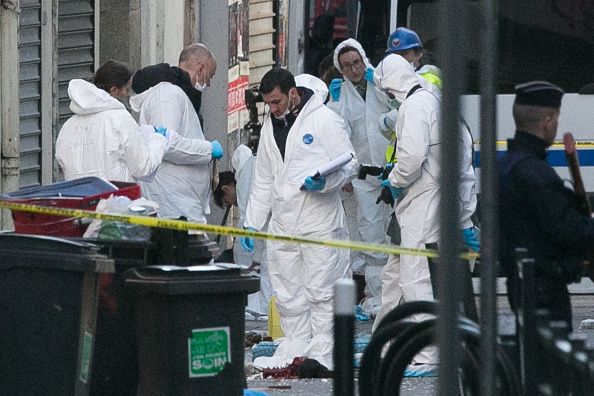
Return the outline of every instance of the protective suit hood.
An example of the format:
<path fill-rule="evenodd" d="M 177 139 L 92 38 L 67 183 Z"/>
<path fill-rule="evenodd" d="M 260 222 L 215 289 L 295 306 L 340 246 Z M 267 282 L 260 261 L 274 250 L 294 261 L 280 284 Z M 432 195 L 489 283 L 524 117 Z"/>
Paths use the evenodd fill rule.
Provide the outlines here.
<path fill-rule="evenodd" d="M 314 92 L 314 95 L 320 97 L 324 102 L 328 94 L 328 88 L 324 82 L 319 78 L 306 73 L 295 76 L 295 81 L 297 86 L 301 86 L 310 89 Z"/>
<path fill-rule="evenodd" d="M 174 85 L 168 82 L 162 82 L 140 93 L 130 97 L 129 103 L 131 108 L 136 112 L 140 112 L 143 103 L 147 97 L 151 95 L 154 91 L 158 91 L 162 86 L 167 85 Z"/>
<path fill-rule="evenodd" d="M 85 114 L 93 114 L 112 109 L 125 109 L 125 106 L 115 98 L 105 91 L 96 87 L 94 84 L 81 79 L 74 79 L 69 82 L 68 89 L 68 94 L 71 100 L 70 109 L 76 114 L 84 115 Z"/>
<path fill-rule="evenodd" d="M 243 168 L 244 164 L 253 156 L 252 150 L 248 147 L 242 144 L 237 147 L 232 156 L 231 163 L 232 167 L 236 172 Z"/>
<path fill-rule="evenodd" d="M 141 182 L 142 191 L 144 196 L 158 203 L 160 208 L 159 215 L 165 218 L 177 218 L 183 216 L 193 221 L 206 222 L 206 214 L 211 213 L 209 204 L 211 171 L 209 167 L 212 157 L 213 145 L 205 139 L 200 121 L 192 102 L 183 90 L 178 86 L 168 82 L 162 82 L 129 99 L 133 109 L 139 112 L 139 123 L 160 126 L 176 131 L 181 139 L 165 155 L 157 173 L 151 182 Z"/>
<path fill-rule="evenodd" d="M 404 102 L 409 91 L 415 86 L 424 84 L 420 77 L 416 73 L 413 67 L 406 59 L 399 55 L 395 54 L 391 54 L 386 57 L 379 63 L 374 72 L 374 81 L 377 88 L 385 92 L 389 92 L 394 95 L 397 100 Z"/>
<path fill-rule="evenodd" d="M 334 52 L 333 59 L 334 65 L 338 71 L 342 73 L 342 72 L 338 58 L 338 55 L 342 48 L 349 46 L 355 48 L 359 53 L 365 64 L 366 69 L 372 67 L 361 44 L 354 39 L 350 38 L 339 43 Z"/>

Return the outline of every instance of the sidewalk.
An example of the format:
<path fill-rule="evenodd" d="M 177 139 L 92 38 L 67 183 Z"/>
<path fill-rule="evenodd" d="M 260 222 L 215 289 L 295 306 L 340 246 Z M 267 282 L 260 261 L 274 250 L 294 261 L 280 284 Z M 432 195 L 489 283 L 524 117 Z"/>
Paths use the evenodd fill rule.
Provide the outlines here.
<path fill-rule="evenodd" d="M 248 379 L 247 383 L 249 388 L 261 390 L 270 396 L 283 395 L 294 395 L 325 396 L 332 395 L 332 379 Z M 581 283 L 570 287 L 572 293 L 573 325 L 576 332 L 587 335 L 587 346 L 594 347 L 594 328 L 580 328 L 581 320 L 594 318 L 594 284 L 588 279 L 583 279 Z M 437 394 L 437 378 L 404 378 L 400 394 L 404 396 L 424 396 Z M 500 279 L 498 283 L 498 322 L 499 334 L 513 334 L 515 330 L 515 318 L 509 307 L 506 296 L 499 292 L 504 290 L 504 282 Z M 266 333 L 268 323 L 260 321 L 246 321 L 246 332 L 253 331 Z M 355 335 L 371 334 L 372 321 L 357 322 Z M 251 362 L 251 355 L 249 347 L 246 351 L 246 363 Z M 357 386 L 357 373 L 355 369 L 355 389 Z M 481 301 L 477 298 L 477 304 Z"/>

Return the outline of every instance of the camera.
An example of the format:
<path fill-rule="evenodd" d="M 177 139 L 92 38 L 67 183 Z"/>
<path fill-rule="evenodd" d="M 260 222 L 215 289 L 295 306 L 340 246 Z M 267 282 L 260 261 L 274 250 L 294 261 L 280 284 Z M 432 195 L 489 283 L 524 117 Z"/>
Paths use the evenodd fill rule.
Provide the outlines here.
<path fill-rule="evenodd" d="M 386 180 L 388 176 L 392 169 L 391 167 L 383 167 L 375 166 L 367 164 L 363 164 L 359 166 L 358 179 L 365 180 L 367 176 L 371 176 L 376 177 L 381 180 Z M 391 193 L 388 188 L 383 188 L 379 196 L 376 201 L 376 204 L 383 202 L 391 206 L 395 203 Z"/>
<path fill-rule="evenodd" d="M 368 175 L 376 177 L 381 176 L 385 168 L 366 164 L 362 164 L 359 168 L 358 176 L 357 177 L 361 180 L 365 180 Z"/>
<path fill-rule="evenodd" d="M 247 145 L 255 154 L 257 151 L 262 125 L 259 120 L 257 102 L 263 102 L 262 96 L 257 89 L 253 88 L 254 89 L 246 89 L 244 97 L 246 106 L 249 112 L 249 121 L 245 124 L 243 129 L 247 135 Z"/>

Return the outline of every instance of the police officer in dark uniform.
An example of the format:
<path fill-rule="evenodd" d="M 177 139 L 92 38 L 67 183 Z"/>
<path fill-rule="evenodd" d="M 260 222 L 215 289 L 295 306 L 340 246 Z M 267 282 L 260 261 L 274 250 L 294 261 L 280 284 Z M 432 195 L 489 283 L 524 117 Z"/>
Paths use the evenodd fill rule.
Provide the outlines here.
<path fill-rule="evenodd" d="M 553 144 L 556 135 L 563 91 L 558 87 L 547 82 L 537 81 L 516 86 L 516 97 L 513 108 L 513 115 L 516 126 L 515 138 L 508 140 L 508 151 L 499 163 L 500 181 L 499 198 L 500 212 L 500 262 L 508 278 L 508 297 L 514 310 L 518 283 L 516 272 L 514 250 L 519 247 L 527 248 L 531 257 L 536 260 L 536 307 L 551 310 L 552 319 L 566 321 L 571 329 L 571 307 L 567 284 L 579 281 L 582 273 L 582 262 L 588 250 L 594 248 L 594 221 L 579 212 L 575 195 L 571 190 L 565 187 L 563 181 L 546 161 L 547 148 Z"/>

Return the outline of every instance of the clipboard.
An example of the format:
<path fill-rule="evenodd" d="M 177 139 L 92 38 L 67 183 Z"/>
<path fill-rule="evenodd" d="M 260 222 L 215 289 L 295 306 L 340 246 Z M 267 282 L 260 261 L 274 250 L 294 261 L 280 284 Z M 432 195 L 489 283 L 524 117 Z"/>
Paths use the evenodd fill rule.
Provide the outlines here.
<path fill-rule="evenodd" d="M 340 170 L 354 159 L 354 154 L 350 152 L 346 152 L 325 164 L 321 166 L 315 171 L 311 177 L 315 180 L 327 176 Z M 300 190 L 305 191 L 306 189 L 304 185 L 300 186 Z"/>

